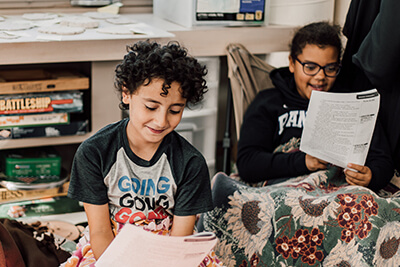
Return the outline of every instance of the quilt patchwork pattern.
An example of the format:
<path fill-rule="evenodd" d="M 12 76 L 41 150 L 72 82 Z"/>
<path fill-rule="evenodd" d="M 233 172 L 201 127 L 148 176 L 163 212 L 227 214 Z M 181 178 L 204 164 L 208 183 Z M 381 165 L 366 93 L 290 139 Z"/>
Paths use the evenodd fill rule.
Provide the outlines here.
<path fill-rule="evenodd" d="M 216 175 L 213 182 L 213 198 L 215 209 L 203 215 L 201 222 L 204 230 L 215 232 L 220 240 L 214 249 L 220 260 L 227 266 L 350 266 L 397 266 L 400 262 L 400 197 L 393 195 L 382 197 L 365 187 L 348 185 L 345 181 L 342 170 L 336 167 L 330 167 L 329 169 L 290 179 L 283 183 L 260 187 L 255 187 L 236 180 L 221 173 Z"/>

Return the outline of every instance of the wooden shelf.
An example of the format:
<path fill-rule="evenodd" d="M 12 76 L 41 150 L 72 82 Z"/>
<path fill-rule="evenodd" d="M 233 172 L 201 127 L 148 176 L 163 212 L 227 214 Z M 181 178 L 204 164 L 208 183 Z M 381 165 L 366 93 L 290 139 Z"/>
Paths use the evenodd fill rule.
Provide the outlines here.
<path fill-rule="evenodd" d="M 70 136 L 48 137 L 29 138 L 21 139 L 9 139 L 0 141 L 0 150 L 8 149 L 21 148 L 33 147 L 46 146 L 60 145 L 69 144 L 75 144 L 80 143 L 92 135 L 91 133 L 87 133 L 89 134 L 82 135 Z"/>

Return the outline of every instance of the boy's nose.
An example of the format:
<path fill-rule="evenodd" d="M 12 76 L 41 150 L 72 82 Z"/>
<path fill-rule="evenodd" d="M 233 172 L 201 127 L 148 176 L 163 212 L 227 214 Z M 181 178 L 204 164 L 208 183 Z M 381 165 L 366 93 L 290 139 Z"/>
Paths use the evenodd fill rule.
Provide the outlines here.
<path fill-rule="evenodd" d="M 325 79 L 326 77 L 325 73 L 323 68 L 319 68 L 321 69 L 314 75 L 315 78 L 320 79 Z"/>
<path fill-rule="evenodd" d="M 163 128 L 165 128 L 168 123 L 167 115 L 166 112 L 159 111 L 161 112 L 158 112 L 155 118 L 155 121 L 158 127 Z"/>

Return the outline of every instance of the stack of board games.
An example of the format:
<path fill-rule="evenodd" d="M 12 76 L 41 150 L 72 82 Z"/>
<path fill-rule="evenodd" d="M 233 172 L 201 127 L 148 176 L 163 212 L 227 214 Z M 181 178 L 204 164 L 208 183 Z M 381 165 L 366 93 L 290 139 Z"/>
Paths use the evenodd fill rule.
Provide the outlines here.
<path fill-rule="evenodd" d="M 85 110 L 87 96 L 85 93 L 89 87 L 89 79 L 82 74 L 71 71 L 34 69 L 30 70 L 22 70 L 0 71 L 0 140 L 7 139 L 16 139 L 34 137 L 48 137 L 86 134 L 89 130 L 89 111 Z"/>

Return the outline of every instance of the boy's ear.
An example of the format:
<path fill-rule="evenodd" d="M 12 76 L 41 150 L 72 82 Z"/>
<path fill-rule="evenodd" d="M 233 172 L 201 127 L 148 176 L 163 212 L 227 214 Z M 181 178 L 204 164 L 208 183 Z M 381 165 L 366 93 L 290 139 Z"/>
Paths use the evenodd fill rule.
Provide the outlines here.
<path fill-rule="evenodd" d="M 289 56 L 289 69 L 291 73 L 294 73 L 295 67 L 295 62 L 291 56 L 290 54 Z"/>
<path fill-rule="evenodd" d="M 123 88 L 122 93 L 122 102 L 125 104 L 129 104 L 130 92 L 129 94 L 128 88 L 127 90 L 124 86 Z"/>

